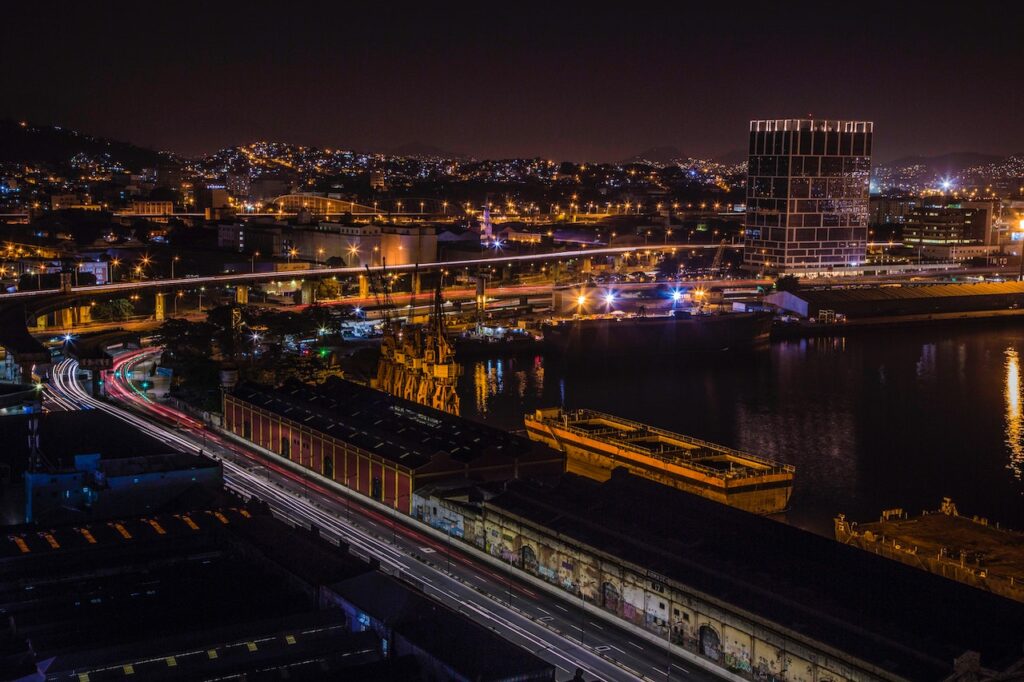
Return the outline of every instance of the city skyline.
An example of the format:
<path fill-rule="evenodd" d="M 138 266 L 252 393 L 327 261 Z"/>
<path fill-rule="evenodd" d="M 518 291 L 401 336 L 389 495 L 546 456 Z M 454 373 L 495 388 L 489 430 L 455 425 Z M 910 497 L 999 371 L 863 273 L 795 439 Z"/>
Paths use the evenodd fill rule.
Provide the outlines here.
<path fill-rule="evenodd" d="M 43 21 L 38 8 L 16 8 L 5 25 L 6 67 L 0 82 L 6 94 L 0 117 L 54 123 L 189 156 L 257 140 L 385 152 L 414 142 L 479 158 L 535 157 L 596 162 L 620 161 L 652 147 L 676 146 L 684 156 L 719 157 L 742 150 L 747 121 L 765 118 L 852 118 L 875 121 L 880 127 L 875 156 L 881 164 L 898 157 L 968 151 L 1004 155 L 1024 151 L 1024 133 L 1012 121 L 1020 97 L 1015 69 L 1021 49 L 1004 12 L 982 8 L 953 24 L 911 7 L 853 19 L 838 10 L 792 11 L 751 21 L 706 10 L 677 14 L 638 11 L 631 22 L 613 14 L 555 9 L 544 12 L 403 12 L 301 15 L 251 9 L 243 15 L 220 7 L 159 17 L 141 30 L 135 17 L 112 6 L 103 8 L 64 7 L 61 22 L 46 23 L 47 41 L 29 28 Z"/>

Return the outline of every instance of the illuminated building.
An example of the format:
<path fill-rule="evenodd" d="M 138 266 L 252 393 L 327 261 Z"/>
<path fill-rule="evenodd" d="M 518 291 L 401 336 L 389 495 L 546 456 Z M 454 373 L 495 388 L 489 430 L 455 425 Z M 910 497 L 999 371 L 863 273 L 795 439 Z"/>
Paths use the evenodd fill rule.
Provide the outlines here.
<path fill-rule="evenodd" d="M 873 123 L 861 121 L 788 119 L 751 121 L 750 127 L 745 236 L 746 240 L 745 263 L 751 269 L 811 274 L 857 268 L 865 261 L 868 232 L 868 199 Z"/>

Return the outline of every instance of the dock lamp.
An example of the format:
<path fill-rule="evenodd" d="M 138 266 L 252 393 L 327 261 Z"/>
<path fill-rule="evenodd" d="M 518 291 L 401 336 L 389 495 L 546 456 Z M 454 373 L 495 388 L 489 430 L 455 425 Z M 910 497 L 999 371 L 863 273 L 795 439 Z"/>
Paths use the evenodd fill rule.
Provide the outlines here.
<path fill-rule="evenodd" d="M 1018 250 L 1019 260 L 1019 264 L 1018 281 L 1024 281 L 1024 218 L 1020 218 L 1018 225 L 1018 231 L 1012 236 L 1013 240 L 1018 242 L 1021 246 Z"/>

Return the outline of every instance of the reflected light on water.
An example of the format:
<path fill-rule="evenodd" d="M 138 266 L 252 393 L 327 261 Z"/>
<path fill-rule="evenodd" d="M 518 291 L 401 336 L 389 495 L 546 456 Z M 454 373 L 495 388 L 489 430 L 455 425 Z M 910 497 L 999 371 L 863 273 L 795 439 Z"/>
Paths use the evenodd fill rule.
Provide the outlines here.
<path fill-rule="evenodd" d="M 1006 349 L 1005 378 L 1006 428 L 1006 443 L 1009 450 L 1010 460 L 1007 466 L 1017 478 L 1021 479 L 1024 472 L 1024 444 L 1022 444 L 1022 435 L 1024 435 L 1024 421 L 1021 414 L 1021 390 L 1020 361 L 1018 352 L 1013 347 Z"/>

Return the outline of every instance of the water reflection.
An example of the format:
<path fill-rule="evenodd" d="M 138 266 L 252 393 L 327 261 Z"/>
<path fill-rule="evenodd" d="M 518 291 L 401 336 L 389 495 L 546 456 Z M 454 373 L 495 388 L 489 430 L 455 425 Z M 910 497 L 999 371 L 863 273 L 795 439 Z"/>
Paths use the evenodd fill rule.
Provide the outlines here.
<path fill-rule="evenodd" d="M 1022 444 L 1022 434 L 1024 434 L 1024 421 L 1021 414 L 1021 383 L 1019 353 L 1011 347 L 1005 351 L 1006 358 L 1005 367 L 1005 387 L 1004 391 L 1006 406 L 1006 443 L 1009 450 L 1010 461 L 1007 466 L 1014 474 L 1020 480 L 1024 471 L 1024 444 Z"/>

